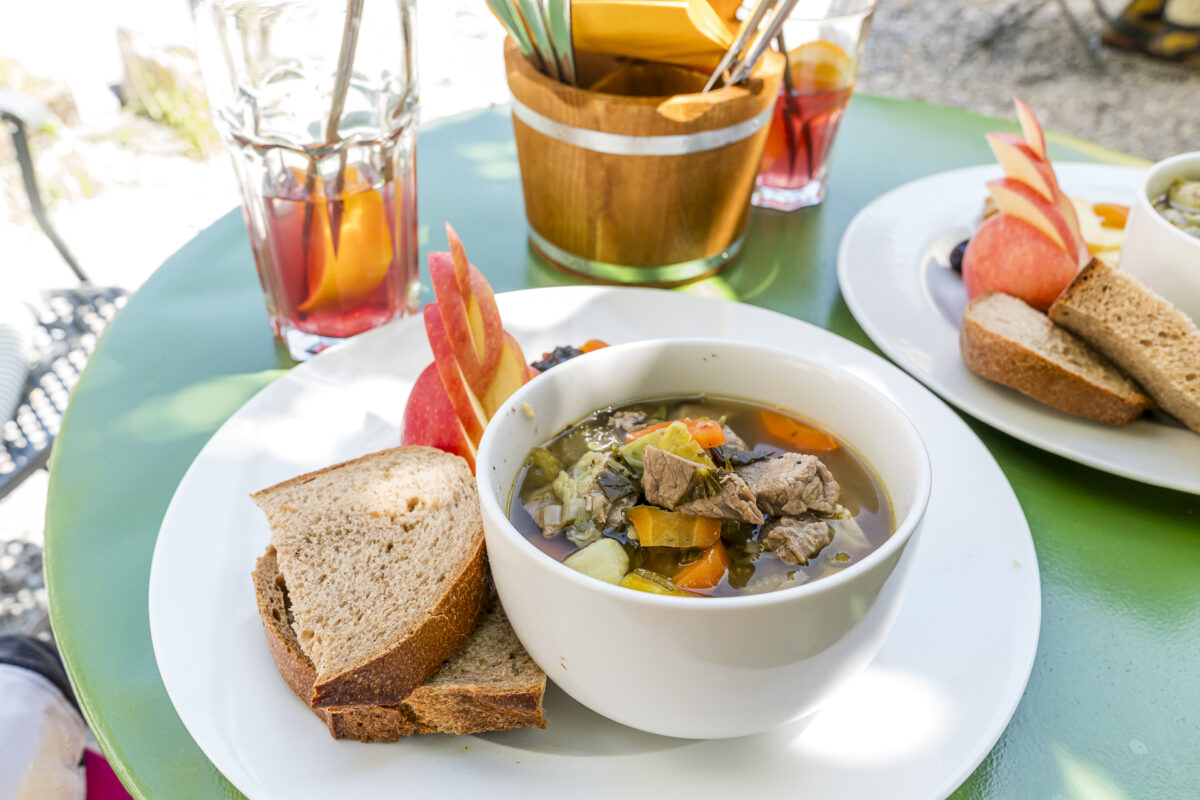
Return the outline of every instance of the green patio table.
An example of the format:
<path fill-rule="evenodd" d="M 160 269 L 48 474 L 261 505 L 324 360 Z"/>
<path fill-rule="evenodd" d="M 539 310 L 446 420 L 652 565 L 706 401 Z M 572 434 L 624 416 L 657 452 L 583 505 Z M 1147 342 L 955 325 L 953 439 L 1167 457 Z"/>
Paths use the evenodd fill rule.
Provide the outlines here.
<path fill-rule="evenodd" d="M 203 755 L 176 715 L 157 672 L 148 626 L 147 589 L 152 552 L 164 512 L 186 468 L 216 429 L 245 401 L 292 365 L 272 339 L 241 216 L 234 210 L 196 237 L 155 272 L 111 327 L 79 383 L 56 446 L 51 475 L 46 534 L 46 570 L 52 621 L 71 679 L 94 733 L 131 794 L 142 798 L 241 797 Z M 1028 518 L 1041 567 L 1043 608 L 1041 638 L 1031 678 L 1014 718 L 996 746 L 954 798 L 1185 798 L 1200 792 L 1200 497 L 1139 484 L 1058 458 L 968 419 L 1008 476 Z M 1017 128 L 1011 123 L 918 103 L 858 95 L 849 108 L 834 152 L 831 189 L 824 206 L 790 214 L 754 212 L 743 257 L 718 283 L 728 296 L 805 319 L 874 349 L 839 295 L 835 251 L 849 220 L 870 200 L 893 187 L 935 172 L 992 161 L 983 133 Z M 528 249 L 514 142 L 507 109 L 495 108 L 423 127 L 419 141 L 419 190 L 422 250 L 447 219 L 475 249 L 496 292 L 570 282 L 539 261 Z M 1140 163 L 1086 143 L 1051 135 L 1052 158 Z"/>

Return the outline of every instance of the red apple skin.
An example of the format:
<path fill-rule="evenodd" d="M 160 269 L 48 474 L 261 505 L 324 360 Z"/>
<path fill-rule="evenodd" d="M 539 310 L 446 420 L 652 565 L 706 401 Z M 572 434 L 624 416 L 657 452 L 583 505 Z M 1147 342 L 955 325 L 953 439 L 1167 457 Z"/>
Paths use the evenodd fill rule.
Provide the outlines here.
<path fill-rule="evenodd" d="M 445 393 L 470 442 L 478 443 L 488 419 L 477 397 L 467 384 L 456 357 L 440 313 L 440 303 L 428 303 L 423 310 L 424 321 L 428 340 L 434 355 L 434 362 L 441 377 Z"/>
<path fill-rule="evenodd" d="M 1050 165 L 1034 153 L 1021 137 L 1010 133 L 988 133 L 984 137 L 1007 177 L 1027 184 L 1041 195 L 1048 202 L 1055 202 L 1058 190 L 1056 177 Z"/>
<path fill-rule="evenodd" d="M 973 236 L 964 254 L 962 275 L 970 299 L 989 291 L 996 291 L 1018 297 L 1039 310 L 1046 310 L 1059 294 L 1074 279 L 1079 267 L 1077 259 L 1057 246 L 1050 238 L 1033 226 L 1018 218 L 1004 214 L 996 214 L 988 219 Z"/>
<path fill-rule="evenodd" d="M 1028 105 L 1018 98 L 1014 97 L 1014 102 L 1022 132 L 1027 144 L 1034 153 L 1044 160 L 1047 160 L 1046 144 L 1043 130 L 1035 115 Z"/>
<path fill-rule="evenodd" d="M 1056 205 L 1046 202 L 1041 195 L 1027 184 L 1010 178 L 991 180 L 986 184 L 1000 213 L 1018 217 L 1037 227 L 1048 235 L 1053 232 L 1052 240 L 1070 255 L 1077 255 L 1079 250 L 1079 241 Z M 1030 217 L 1037 217 L 1045 228 L 1040 227 L 1035 219 Z"/>
<path fill-rule="evenodd" d="M 492 290 L 477 268 L 465 264 L 467 291 L 463 290 L 456 268 L 449 253 L 435 252 L 428 255 L 431 280 L 450 343 L 468 384 L 476 395 L 482 395 L 486 390 L 499 361 L 503 336 L 501 320 Z M 477 333 L 469 322 L 468 304 L 475 304 L 482 327 Z"/>
<path fill-rule="evenodd" d="M 475 448 L 467 437 L 445 390 L 436 364 L 432 363 L 422 371 L 412 389 L 406 405 L 402 424 L 401 443 L 405 445 L 423 445 L 435 448 L 464 457 L 474 472 L 475 466 Z"/>

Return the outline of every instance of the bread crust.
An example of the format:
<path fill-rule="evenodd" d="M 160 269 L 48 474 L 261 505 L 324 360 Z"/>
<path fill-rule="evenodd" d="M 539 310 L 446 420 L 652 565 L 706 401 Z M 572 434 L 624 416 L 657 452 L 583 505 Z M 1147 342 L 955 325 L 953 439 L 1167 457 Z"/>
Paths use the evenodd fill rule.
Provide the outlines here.
<path fill-rule="evenodd" d="M 984 378 L 1012 388 L 1036 400 L 1068 413 L 1112 425 L 1123 426 L 1140 416 L 1148 406 L 1148 399 L 1140 393 L 1124 396 L 1090 380 L 1083 374 L 1068 369 L 1021 343 L 989 329 L 971 317 L 969 305 L 960 329 L 960 349 L 963 360 L 968 369 Z M 986 301 L 986 293 L 972 303 Z"/>
<path fill-rule="evenodd" d="M 435 685 L 424 684 L 416 688 L 404 701 L 394 705 L 363 705 L 311 709 L 325 724 L 334 738 L 356 739 L 365 742 L 392 742 L 413 734 L 439 732 L 463 734 L 530 726 L 546 727 L 542 707 L 544 676 L 539 684 L 514 691 L 499 690 L 495 687 L 470 684 Z M 258 560 L 253 575 L 258 609 L 270 653 L 284 681 L 299 698 L 308 703 L 317 672 L 300 647 L 286 613 L 286 587 L 279 572 L 275 549 L 270 546 Z"/>

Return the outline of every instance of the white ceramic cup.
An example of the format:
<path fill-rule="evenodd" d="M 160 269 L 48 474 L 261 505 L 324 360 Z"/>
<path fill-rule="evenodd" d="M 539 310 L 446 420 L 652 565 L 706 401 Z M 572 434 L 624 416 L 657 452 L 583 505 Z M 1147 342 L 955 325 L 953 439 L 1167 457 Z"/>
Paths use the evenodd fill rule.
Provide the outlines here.
<path fill-rule="evenodd" d="M 1200 180 L 1200 151 L 1173 156 L 1159 162 L 1149 169 L 1132 204 L 1119 260 L 1119 267 L 1139 279 L 1175 305 L 1200 325 L 1200 239 L 1178 229 L 1161 216 L 1153 207 L 1154 200 L 1163 194 L 1174 178 L 1181 177 Z"/>
<path fill-rule="evenodd" d="M 761 732 L 810 714 L 837 688 L 865 668 L 877 652 L 898 614 L 931 485 L 930 463 L 918 431 L 898 407 L 866 383 L 838 367 L 771 348 L 716 340 L 656 340 L 607 348 L 562 364 L 516 391 L 488 424 L 478 450 L 477 472 L 491 571 L 513 628 L 532 657 L 560 687 L 580 703 L 613 720 L 651 733 L 690 738 L 723 738 Z M 505 510 L 528 451 L 597 409 L 638 399 L 699 393 L 747 399 L 793 411 L 835 431 L 874 468 L 892 502 L 897 530 L 877 551 L 841 572 L 798 587 L 756 595 L 725 598 L 686 598 L 648 594 L 612 585 L 576 572 L 542 552 L 510 524 Z M 787 343 L 803 353 L 804 342 Z"/>

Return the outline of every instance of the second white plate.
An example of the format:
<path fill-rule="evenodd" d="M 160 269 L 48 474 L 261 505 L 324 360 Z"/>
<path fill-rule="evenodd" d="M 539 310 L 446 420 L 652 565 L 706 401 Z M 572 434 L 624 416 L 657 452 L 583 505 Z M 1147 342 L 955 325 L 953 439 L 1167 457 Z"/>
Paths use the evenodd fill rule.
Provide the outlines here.
<path fill-rule="evenodd" d="M 926 440 L 934 473 L 932 496 L 908 591 L 895 627 L 874 662 L 810 720 L 761 735 L 721 741 L 688 741 L 645 734 L 603 719 L 549 685 L 546 703 L 548 727 L 475 736 L 416 736 L 390 746 L 336 741 L 281 680 L 269 655 L 256 609 L 249 571 L 267 543 L 268 527 L 247 493 L 299 473 L 396 443 L 407 393 L 430 356 L 420 318 L 367 333 L 294 369 L 247 402 L 209 441 L 183 479 L 163 520 L 150 576 L 149 613 L 155 654 L 167 691 L 188 730 L 216 767 L 250 798 L 382 797 L 406 794 L 488 798 L 653 796 L 738 797 L 940 798 L 949 794 L 976 768 L 1001 735 L 1021 696 L 1032 667 L 1040 625 L 1040 589 L 1036 555 L 1021 507 L 989 452 L 952 410 L 896 367 L 845 339 L 797 320 L 754 307 L 663 291 L 573 287 L 523 291 L 497 296 L 506 326 L 532 358 L 556 345 L 599 338 L 615 343 L 673 336 L 708 336 L 802 348 L 807 356 L 837 364 L 872 384 L 904 408 Z"/>
<path fill-rule="evenodd" d="M 972 374 L 962 363 L 958 341 L 959 323 L 967 298 L 960 278 L 946 266 L 949 250 L 971 233 L 980 214 L 988 180 L 1003 176 L 999 167 L 988 165 L 941 173 L 900 186 L 869 203 L 848 226 L 838 252 L 838 274 L 841 291 L 854 316 L 871 339 L 899 365 L 964 412 L 1036 447 L 1111 473 L 1155 485 L 1200 494 L 1200 438 L 1183 427 L 1143 418 L 1121 429 L 1067 414 Z M 1145 171 L 1134 168 L 1095 164 L 1055 163 L 1055 169 L 1065 193 L 1098 202 L 1129 203 Z"/>

